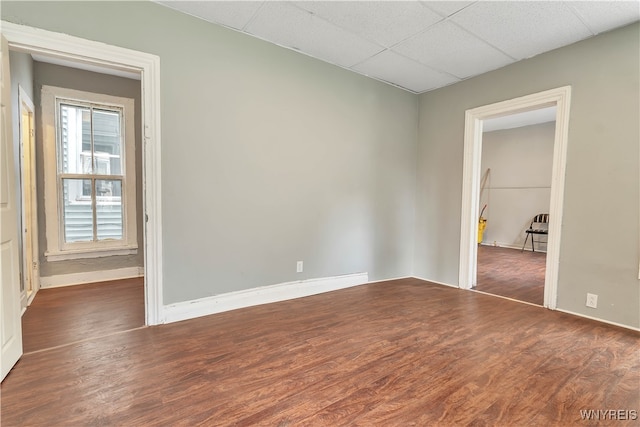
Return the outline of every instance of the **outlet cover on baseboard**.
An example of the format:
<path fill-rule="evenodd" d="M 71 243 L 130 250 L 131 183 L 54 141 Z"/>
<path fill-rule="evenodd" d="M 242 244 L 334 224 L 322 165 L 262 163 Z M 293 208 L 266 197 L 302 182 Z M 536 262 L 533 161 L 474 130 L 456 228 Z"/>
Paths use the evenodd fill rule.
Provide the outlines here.
<path fill-rule="evenodd" d="M 594 294 L 587 293 L 586 304 L 587 307 L 593 308 L 597 308 L 597 305 L 598 295 Z"/>

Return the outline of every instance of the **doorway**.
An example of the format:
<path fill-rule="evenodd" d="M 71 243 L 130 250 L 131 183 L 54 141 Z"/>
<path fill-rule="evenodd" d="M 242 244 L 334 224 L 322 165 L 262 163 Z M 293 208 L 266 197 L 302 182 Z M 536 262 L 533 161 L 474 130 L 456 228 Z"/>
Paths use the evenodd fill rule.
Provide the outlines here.
<path fill-rule="evenodd" d="M 18 72 L 13 78 L 23 81 L 32 79 L 35 103 L 39 106 L 37 131 L 38 145 L 38 187 L 39 215 L 42 220 L 41 240 L 46 231 L 47 240 L 42 243 L 40 270 L 42 289 L 22 316 L 23 346 L 25 354 L 144 326 L 143 264 L 142 165 L 140 154 L 142 146 L 140 119 L 141 90 L 139 78 L 128 78 L 51 63 L 49 58 L 40 55 L 16 53 L 11 58 L 30 66 L 15 67 Z M 102 243 L 138 246 L 130 253 L 109 256 Z M 75 246 L 73 256 L 58 250 L 75 244 L 84 245 L 84 254 Z M 50 238 L 52 229 L 59 233 L 59 237 Z M 73 173 L 70 180 L 63 172 Z M 97 99 L 100 107 L 94 107 Z"/>
<path fill-rule="evenodd" d="M 483 121 L 511 114 L 525 112 L 547 107 L 556 107 L 551 188 L 551 197 L 549 211 L 552 220 L 549 225 L 549 230 L 545 268 L 544 307 L 556 309 L 559 253 L 564 193 L 564 182 L 571 87 L 563 87 L 467 110 L 465 117 L 465 128 L 461 225 L 459 288 L 472 289 L 477 285 L 478 226 L 480 195 Z"/>
<path fill-rule="evenodd" d="M 6 53 L 10 50 L 49 56 L 63 65 L 71 64 L 81 64 L 89 69 L 108 69 L 115 73 L 137 73 L 140 77 L 142 93 L 142 146 L 143 194 L 144 293 L 145 325 L 153 325 L 164 323 L 162 296 L 161 169 L 160 132 L 161 127 L 160 114 L 160 101 L 159 56 L 109 45 L 76 37 L 2 21 L 2 34 L 8 43 Z M 3 342 L 2 355 L 2 374 L 3 378 L 23 352 L 21 340 L 16 337 L 21 336 L 20 317 L 20 281 L 17 274 L 9 280 L 2 280 L 2 294 L 12 299 L 4 301 L 7 306 L 15 307 L 17 310 L 2 310 L 2 323 L 13 327 L 11 337 L 17 338 Z M 6 173 L 18 180 L 19 173 L 12 164 L 8 164 Z M 19 259 L 17 252 L 10 265 L 17 270 Z"/>
<path fill-rule="evenodd" d="M 162 244 L 161 221 L 161 194 L 160 103 L 159 56 L 109 45 L 63 34 L 2 21 L 2 32 L 8 41 L 10 49 L 22 52 L 47 56 L 61 65 L 70 65 L 91 70 L 107 70 L 116 75 L 135 73 L 139 75 L 142 92 L 142 148 L 144 237 L 145 324 L 150 325 L 164 323 L 162 299 Z"/>
<path fill-rule="evenodd" d="M 539 214 L 547 215 L 549 211 L 556 111 L 555 106 L 483 120 L 481 165 L 482 177 L 480 184 L 480 201 L 483 230 L 478 236 L 477 281 L 474 290 L 541 306 L 544 302 L 544 294 L 547 241 L 545 234 L 531 235 L 526 232 L 532 222 L 532 218 Z M 546 228 L 548 224 L 536 224 L 534 228 Z"/>

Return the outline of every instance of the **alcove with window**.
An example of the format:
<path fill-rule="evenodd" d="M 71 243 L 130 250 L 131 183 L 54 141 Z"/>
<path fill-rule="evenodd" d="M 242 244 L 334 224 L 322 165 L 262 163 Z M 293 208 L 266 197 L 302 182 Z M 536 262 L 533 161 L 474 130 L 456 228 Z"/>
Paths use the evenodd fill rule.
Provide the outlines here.
<path fill-rule="evenodd" d="M 45 255 L 48 261 L 132 254 L 137 250 L 137 236 L 135 212 L 136 206 L 134 127 L 134 99 L 125 98 L 50 86 L 42 86 L 43 134 L 44 138 L 45 206 L 47 245 Z"/>

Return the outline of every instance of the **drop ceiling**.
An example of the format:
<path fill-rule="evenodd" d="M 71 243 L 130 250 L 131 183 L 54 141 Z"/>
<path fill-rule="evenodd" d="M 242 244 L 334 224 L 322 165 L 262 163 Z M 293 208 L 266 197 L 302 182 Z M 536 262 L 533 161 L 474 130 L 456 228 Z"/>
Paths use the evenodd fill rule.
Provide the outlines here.
<path fill-rule="evenodd" d="M 247 34 L 416 93 L 427 92 L 593 36 L 640 20 L 640 2 L 636 1 L 320 1 L 156 1 L 162 5 Z"/>

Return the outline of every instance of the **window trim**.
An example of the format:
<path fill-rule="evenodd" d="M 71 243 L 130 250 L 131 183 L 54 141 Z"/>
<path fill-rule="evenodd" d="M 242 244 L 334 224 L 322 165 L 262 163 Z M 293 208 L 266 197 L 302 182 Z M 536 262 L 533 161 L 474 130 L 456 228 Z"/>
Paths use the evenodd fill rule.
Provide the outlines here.
<path fill-rule="evenodd" d="M 43 85 L 41 94 L 44 164 L 44 195 L 46 242 L 45 258 L 49 261 L 60 261 L 64 260 L 136 254 L 138 246 L 137 237 L 136 200 L 134 99 Z M 58 99 L 110 106 L 116 106 L 123 109 L 124 144 L 123 159 L 124 177 L 122 181 L 123 217 L 123 240 L 106 240 L 94 242 L 81 242 L 65 243 L 61 220 L 63 216 L 63 210 L 60 185 L 58 177 L 58 160 L 57 156 L 58 146 Z"/>

